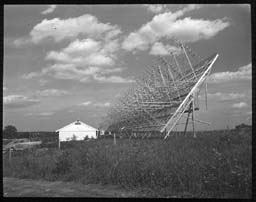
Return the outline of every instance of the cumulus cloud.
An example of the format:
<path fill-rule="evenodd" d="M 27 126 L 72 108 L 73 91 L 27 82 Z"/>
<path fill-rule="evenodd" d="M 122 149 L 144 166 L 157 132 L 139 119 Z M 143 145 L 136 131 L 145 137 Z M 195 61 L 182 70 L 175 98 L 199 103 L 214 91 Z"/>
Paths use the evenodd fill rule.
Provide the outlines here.
<path fill-rule="evenodd" d="M 114 68 L 104 69 L 97 67 L 79 68 L 72 64 L 54 64 L 50 66 L 45 68 L 40 72 L 36 72 L 28 73 L 33 75 L 38 76 L 48 75 L 57 79 L 72 80 L 80 81 L 81 82 L 88 82 L 94 80 L 99 82 L 110 83 L 123 83 L 132 82 L 132 80 L 131 79 L 127 79 L 120 76 L 105 76 L 112 73 L 124 71 L 123 70 L 122 68 Z"/>
<path fill-rule="evenodd" d="M 219 32 L 229 26 L 229 23 L 226 18 L 222 19 L 211 20 L 199 19 L 194 19 L 187 17 L 183 19 L 178 18 L 182 17 L 186 12 L 200 8 L 202 6 L 193 4 L 187 6 L 182 9 L 175 12 L 167 12 L 156 15 L 151 21 L 143 25 L 140 29 L 129 34 L 125 39 L 122 44 L 122 48 L 128 51 L 131 51 L 135 49 L 140 50 L 147 50 L 150 45 L 163 38 L 172 38 L 174 37 L 182 41 L 187 42 L 194 42 L 203 39 L 208 39 L 214 36 Z"/>
<path fill-rule="evenodd" d="M 93 103 L 92 101 L 88 101 L 84 102 L 78 105 L 79 106 L 85 106 L 100 107 L 109 107 L 111 104 L 108 102 L 97 102 Z"/>
<path fill-rule="evenodd" d="M 13 41 L 14 46 L 17 48 L 24 46 L 23 45 L 31 43 L 30 39 L 26 37 L 22 37 L 24 38 L 19 38 Z"/>
<path fill-rule="evenodd" d="M 160 42 L 155 42 L 151 48 L 150 53 L 152 55 L 168 55 L 169 53 L 170 52 L 178 54 L 181 50 L 180 48 L 173 46 L 168 45 L 164 45 Z"/>
<path fill-rule="evenodd" d="M 238 68 L 238 71 L 243 72 L 250 72 L 251 74 L 252 65 L 250 62 L 249 64 Z"/>
<path fill-rule="evenodd" d="M 119 83 L 130 82 L 130 80 L 114 75 L 108 75 L 113 73 L 122 72 L 125 68 L 113 67 L 115 63 L 116 58 L 115 54 L 119 48 L 118 40 L 102 41 L 96 40 L 89 38 L 85 39 L 81 40 L 78 39 L 72 42 L 66 47 L 59 51 L 52 51 L 48 52 L 46 56 L 46 60 L 52 60 L 56 62 L 56 63 L 42 69 L 41 72 L 31 72 L 22 76 L 22 78 L 26 79 L 30 79 L 35 77 L 39 77 L 44 75 L 48 75 L 53 77 L 57 79 L 63 79 L 76 80 L 82 82 L 87 82 L 95 80 L 99 82 L 106 82 Z"/>
<path fill-rule="evenodd" d="M 246 119 L 247 121 L 252 119 L 252 111 L 248 111 L 247 113 L 246 111 L 247 118 Z"/>
<path fill-rule="evenodd" d="M 111 104 L 109 102 L 101 103 L 100 102 L 92 104 L 97 107 L 109 107 Z"/>
<path fill-rule="evenodd" d="M 246 112 L 247 115 L 252 115 L 252 111 L 247 111 L 249 112 Z"/>
<path fill-rule="evenodd" d="M 31 73 L 23 74 L 22 77 L 24 79 L 30 79 L 36 77 L 38 77 L 42 75 L 40 72 L 29 72 Z"/>
<path fill-rule="evenodd" d="M 51 66 L 42 70 L 43 75 L 44 74 L 47 74 L 53 76 L 54 78 L 61 79 L 67 79 L 84 81 L 88 79 L 90 75 L 94 74 L 99 71 L 99 68 L 97 67 L 89 67 L 86 69 L 78 69 L 75 65 L 71 64 L 55 64 Z"/>
<path fill-rule="evenodd" d="M 252 76 L 251 73 L 252 65 L 250 62 L 249 64 L 238 68 L 238 70 L 234 72 L 226 71 L 228 72 L 218 72 L 211 75 L 210 76 L 208 80 L 209 83 L 220 83 L 233 81 L 246 80 L 251 80 Z"/>
<path fill-rule="evenodd" d="M 71 43 L 65 48 L 64 47 L 63 52 L 73 54 L 80 53 L 82 50 L 85 55 L 86 55 L 90 53 L 90 52 L 94 52 L 99 51 L 100 47 L 100 42 L 89 38 L 87 38 L 83 40 L 76 40 Z"/>
<path fill-rule="evenodd" d="M 240 7 L 248 11 L 249 13 L 251 10 L 251 5 L 249 4 L 231 4 L 231 5 Z"/>
<path fill-rule="evenodd" d="M 44 79 L 40 79 L 39 82 L 40 86 L 44 86 L 47 82 L 48 84 L 48 81 Z"/>
<path fill-rule="evenodd" d="M 147 7 L 148 11 L 152 12 L 153 13 L 161 13 L 170 11 L 169 7 L 173 8 L 177 7 L 176 8 L 180 7 L 183 9 L 177 10 L 181 13 L 183 13 L 198 9 L 204 6 L 201 4 L 183 4 L 185 5 L 180 4 L 179 6 L 175 5 L 168 5 L 168 7 L 167 8 L 167 4 L 144 4 L 143 6 Z"/>
<path fill-rule="evenodd" d="M 124 78 L 120 76 L 113 76 L 105 77 L 107 76 L 94 75 L 94 79 L 100 82 L 107 83 L 129 83 L 134 82 L 134 80 L 126 78 Z"/>
<path fill-rule="evenodd" d="M 189 4 L 185 6 L 181 11 L 181 13 L 189 12 L 190 11 L 199 9 L 203 7 L 205 5 L 201 4 Z"/>
<path fill-rule="evenodd" d="M 51 116 L 55 113 L 53 112 L 43 112 L 39 113 L 26 113 L 25 116 L 39 116 L 46 117 Z"/>
<path fill-rule="evenodd" d="M 122 48 L 128 51 L 132 51 L 133 49 L 137 49 L 143 51 L 143 50 L 147 50 L 148 48 L 148 43 L 139 33 L 133 32 L 134 33 L 130 33 L 127 38 L 123 41 L 122 46 Z"/>
<path fill-rule="evenodd" d="M 58 96 L 69 95 L 70 93 L 64 90 L 54 89 L 44 89 L 46 90 L 37 91 L 36 94 L 40 96 L 46 97 L 53 96 Z"/>
<path fill-rule="evenodd" d="M 154 44 L 151 49 L 150 54 L 155 55 L 167 55 L 169 54 L 167 49 L 166 48 L 162 43 L 158 42 L 154 43 Z"/>
<path fill-rule="evenodd" d="M 249 107 L 248 106 L 248 104 L 244 102 L 238 102 L 240 103 L 236 103 L 231 106 L 234 108 L 240 108 L 238 109 L 243 108 Z"/>
<path fill-rule="evenodd" d="M 50 116 L 54 114 L 53 112 L 43 112 L 38 114 L 40 116 Z"/>
<path fill-rule="evenodd" d="M 54 5 L 49 5 L 47 9 L 41 12 L 41 14 L 46 15 L 53 12 L 56 8 L 58 6 Z"/>
<path fill-rule="evenodd" d="M 54 60 L 58 62 L 70 63 L 78 65 L 113 65 L 114 61 L 109 52 L 109 51 L 113 52 L 115 50 L 108 48 L 109 44 L 108 43 L 104 46 L 102 46 L 100 41 L 96 41 L 92 39 L 88 38 L 86 39 L 80 40 L 76 40 L 72 42 L 65 48 L 59 52 L 53 51 L 49 52 L 46 57 L 47 60 Z M 105 46 L 107 46 L 107 49 L 105 49 Z"/>
<path fill-rule="evenodd" d="M 65 39 L 70 39 L 71 41 L 68 45 L 60 50 L 55 50 L 49 51 L 46 55 L 45 60 L 53 61 L 54 63 L 45 67 L 40 71 L 27 73 L 22 76 L 23 79 L 30 79 L 47 75 L 59 79 L 65 79 L 76 80 L 82 82 L 87 82 L 95 80 L 101 82 L 125 82 L 126 79 L 120 76 L 112 75 L 106 76 L 107 74 L 111 74 L 123 71 L 123 68 L 114 67 L 116 64 L 118 51 L 120 47 L 118 36 L 121 32 L 118 26 L 100 22 L 96 17 L 88 14 L 86 14 L 78 17 L 65 19 L 54 18 L 49 20 L 45 19 L 34 27 L 31 31 L 30 34 L 32 42 L 37 43 L 41 42 L 43 39 L 50 38 L 57 42 L 59 42 Z"/>
<path fill-rule="evenodd" d="M 147 10 L 154 13 L 160 13 L 168 10 L 167 5 L 163 4 L 146 4 L 143 6 L 147 7 Z"/>
<path fill-rule="evenodd" d="M 183 41 L 188 42 L 194 42 L 203 39 L 209 39 L 216 35 L 219 32 L 229 26 L 229 22 L 226 21 L 226 19 L 219 19 L 211 21 L 210 20 L 198 19 L 193 19 L 189 17 L 185 18 L 177 21 L 172 24 L 172 28 L 167 31 L 168 36 L 173 36 Z"/>
<path fill-rule="evenodd" d="M 21 108 L 26 107 L 37 104 L 41 101 L 40 100 L 31 98 L 21 95 L 10 95 L 3 97 L 3 103 L 5 107 L 10 108 Z"/>
<path fill-rule="evenodd" d="M 109 38 L 116 36 L 122 32 L 116 25 L 112 25 L 109 23 L 100 23 L 96 17 L 89 14 L 86 14 L 81 16 L 73 18 L 63 19 L 56 18 L 48 20 L 49 19 L 45 19 L 38 24 L 31 30 L 30 35 L 34 43 L 38 43 L 46 38 L 53 38 L 55 42 L 59 42 L 67 38 L 73 38 L 79 35 L 83 35 L 89 37 L 101 38 L 104 33 Z"/>
<path fill-rule="evenodd" d="M 106 69 L 101 69 L 101 73 L 105 75 L 105 74 L 109 74 L 118 72 L 122 72 L 125 68 L 110 68 L 112 69 L 108 68 L 104 68 Z"/>
<path fill-rule="evenodd" d="M 217 98 L 221 100 L 221 101 L 234 100 L 244 98 L 246 98 L 246 95 L 242 93 L 224 93 L 218 92 L 216 93 L 212 93 L 214 94 L 209 93 L 208 96 L 210 98 Z"/>
<path fill-rule="evenodd" d="M 83 106 L 87 106 L 92 104 L 92 102 L 91 101 L 88 101 L 84 102 L 78 105 Z"/>

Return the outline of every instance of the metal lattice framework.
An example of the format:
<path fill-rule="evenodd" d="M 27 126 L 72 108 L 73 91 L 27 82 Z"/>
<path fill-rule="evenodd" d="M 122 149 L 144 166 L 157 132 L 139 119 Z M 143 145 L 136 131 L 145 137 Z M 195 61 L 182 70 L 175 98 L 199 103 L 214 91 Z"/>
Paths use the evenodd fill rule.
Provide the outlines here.
<path fill-rule="evenodd" d="M 186 122 L 185 131 L 186 129 L 190 113 L 194 123 L 194 111 L 199 109 L 198 102 L 198 95 L 204 82 L 206 85 L 206 80 L 210 73 L 213 64 L 217 58 L 219 54 L 214 54 L 206 59 L 202 59 L 187 46 L 177 40 L 173 40 L 174 45 L 172 46 L 174 51 L 169 51 L 168 57 L 158 57 L 156 63 L 150 67 L 147 68 L 141 76 L 137 77 L 135 82 L 130 86 L 129 90 L 117 99 L 110 109 L 103 123 L 107 128 L 108 131 L 119 131 L 123 130 L 140 131 L 156 131 L 165 132 L 165 139 L 178 123 L 185 113 L 188 113 L 187 124 Z M 195 120 L 201 122 L 203 121 Z"/>

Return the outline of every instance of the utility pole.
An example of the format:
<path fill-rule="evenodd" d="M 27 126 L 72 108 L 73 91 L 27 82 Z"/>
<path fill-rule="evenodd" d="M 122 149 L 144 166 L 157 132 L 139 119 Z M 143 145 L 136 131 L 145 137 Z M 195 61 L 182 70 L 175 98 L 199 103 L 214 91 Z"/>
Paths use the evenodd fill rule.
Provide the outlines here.
<path fill-rule="evenodd" d="M 58 131 L 58 148 L 60 151 L 60 135 Z"/>
<path fill-rule="evenodd" d="M 114 132 L 114 145 L 116 145 L 116 134 Z"/>
<path fill-rule="evenodd" d="M 9 162 L 11 165 L 12 161 L 11 163 L 12 153 L 12 148 L 10 148 L 9 151 Z"/>

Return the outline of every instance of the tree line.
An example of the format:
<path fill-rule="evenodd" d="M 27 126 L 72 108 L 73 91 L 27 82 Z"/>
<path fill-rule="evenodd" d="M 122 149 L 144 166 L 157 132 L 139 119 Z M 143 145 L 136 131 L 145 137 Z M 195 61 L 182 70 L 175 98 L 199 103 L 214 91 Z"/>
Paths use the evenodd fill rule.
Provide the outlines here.
<path fill-rule="evenodd" d="M 3 139 L 13 139 L 17 138 L 17 134 L 18 134 L 16 127 L 11 125 L 7 125 L 7 127 L 6 125 L 3 131 L 3 136 L 2 134 Z"/>

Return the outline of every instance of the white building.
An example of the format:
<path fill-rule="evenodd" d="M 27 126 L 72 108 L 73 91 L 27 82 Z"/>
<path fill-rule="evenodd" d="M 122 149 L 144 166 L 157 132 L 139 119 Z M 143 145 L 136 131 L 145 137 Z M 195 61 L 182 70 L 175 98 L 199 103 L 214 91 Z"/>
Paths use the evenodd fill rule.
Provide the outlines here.
<path fill-rule="evenodd" d="M 89 138 L 97 138 L 96 132 L 97 134 L 97 129 L 82 122 L 78 120 L 65 126 L 55 131 L 58 132 L 59 132 L 59 140 L 60 142 L 65 141 L 71 141 L 72 139 L 79 140 L 85 140 L 83 139 L 87 136 Z"/>

